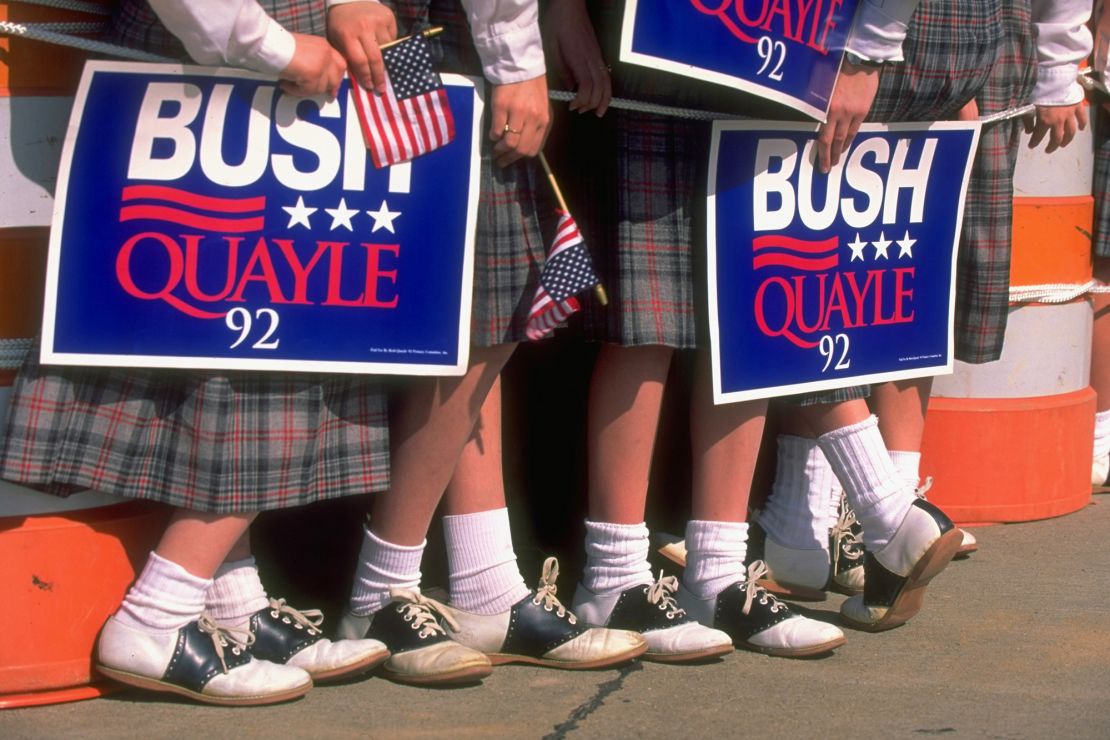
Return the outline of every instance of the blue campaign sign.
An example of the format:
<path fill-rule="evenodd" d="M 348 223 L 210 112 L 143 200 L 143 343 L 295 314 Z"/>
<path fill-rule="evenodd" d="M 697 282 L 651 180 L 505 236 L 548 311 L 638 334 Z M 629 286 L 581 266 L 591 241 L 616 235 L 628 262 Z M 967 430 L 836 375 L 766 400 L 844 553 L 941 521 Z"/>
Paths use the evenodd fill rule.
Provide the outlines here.
<path fill-rule="evenodd" d="M 708 268 L 710 328 L 715 401 L 723 403 L 951 372 L 956 248 L 961 228 L 964 197 L 979 136 L 979 123 L 865 124 L 838 165 L 824 176 L 813 165 L 816 125 L 765 122 L 719 122 L 714 125 L 708 192 Z"/>
<path fill-rule="evenodd" d="M 473 242 L 477 205 L 479 123 L 482 103 L 471 80 L 444 75 L 455 128 L 454 142 L 405 163 L 382 169 L 372 167 L 346 81 L 336 100 L 285 96 L 273 78 L 231 69 L 97 62 L 85 67 L 63 152 L 50 245 L 42 347 L 42 362 L 89 365 L 453 375 L 465 371 L 468 356 Z"/>
<path fill-rule="evenodd" d="M 788 105 L 824 122 L 848 35 L 860 0 L 630 0 L 626 1 L 621 44 L 621 60 L 728 86 Z"/>

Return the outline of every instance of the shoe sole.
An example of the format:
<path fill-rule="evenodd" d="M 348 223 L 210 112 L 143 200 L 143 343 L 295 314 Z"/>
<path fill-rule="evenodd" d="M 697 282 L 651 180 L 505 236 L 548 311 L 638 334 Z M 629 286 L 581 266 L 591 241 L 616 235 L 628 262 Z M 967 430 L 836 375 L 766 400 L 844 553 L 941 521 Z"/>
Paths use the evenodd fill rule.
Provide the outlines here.
<path fill-rule="evenodd" d="M 792 600 L 810 602 L 821 602 L 827 600 L 827 595 L 824 590 L 801 585 L 785 583 L 769 579 L 762 579 L 757 583 L 773 594 Z"/>
<path fill-rule="evenodd" d="M 397 683 L 421 686 L 465 684 L 478 682 L 492 673 L 492 667 L 488 665 L 475 665 L 446 672 L 428 675 L 416 675 L 399 673 L 383 668 L 380 672 L 380 676 Z"/>
<path fill-rule="evenodd" d="M 843 636 L 819 644 L 795 648 L 781 648 L 760 646 L 745 642 L 737 643 L 736 648 L 777 657 L 794 658 L 801 658 L 810 657 L 830 652 L 846 644 L 847 639 Z"/>
<path fill-rule="evenodd" d="M 501 665 L 513 663 L 521 663 L 567 670 L 585 670 L 605 668 L 619 665 L 643 656 L 647 650 L 646 643 L 619 655 L 596 659 L 591 661 L 575 662 L 561 661 L 520 655 L 506 654 L 487 654 L 492 665 Z"/>
<path fill-rule="evenodd" d="M 925 588 L 932 579 L 944 570 L 951 561 L 962 544 L 962 533 L 958 528 L 954 528 L 938 538 L 922 557 L 911 571 L 904 586 L 884 615 L 873 623 L 858 622 L 842 614 L 842 619 L 846 625 L 862 631 L 877 632 L 892 629 L 905 623 L 919 611 L 924 601 Z"/>
<path fill-rule="evenodd" d="M 857 589 L 845 586 L 840 584 L 835 581 L 832 581 L 829 586 L 829 590 L 833 591 L 840 594 L 850 596 L 857 595 L 863 593 L 863 589 Z"/>
<path fill-rule="evenodd" d="M 325 671 L 309 673 L 315 683 L 330 681 L 357 676 L 368 672 L 382 663 L 391 656 L 387 650 L 372 654 L 356 663 L 345 665 Z"/>
<path fill-rule="evenodd" d="M 299 698 L 308 693 L 313 686 L 312 682 L 284 691 L 271 694 L 240 697 L 225 697 L 208 695 L 159 680 L 111 668 L 97 664 L 96 668 L 98 672 L 118 682 L 134 687 L 157 692 L 170 693 L 186 697 L 202 703 L 223 706 L 259 706 L 284 702 Z"/>
<path fill-rule="evenodd" d="M 693 651 L 678 653 L 658 653 L 646 652 L 641 656 L 641 660 L 668 664 L 691 663 L 711 660 L 732 653 L 735 649 L 731 643 Z"/>

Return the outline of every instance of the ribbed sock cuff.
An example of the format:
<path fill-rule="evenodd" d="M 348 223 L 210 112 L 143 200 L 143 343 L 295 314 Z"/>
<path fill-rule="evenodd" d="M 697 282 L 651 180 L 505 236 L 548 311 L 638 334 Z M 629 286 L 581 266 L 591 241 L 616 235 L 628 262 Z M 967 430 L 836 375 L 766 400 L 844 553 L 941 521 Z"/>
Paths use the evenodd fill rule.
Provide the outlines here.
<path fill-rule="evenodd" d="M 463 610 L 480 614 L 498 614 L 506 611 L 530 593 L 520 573 L 512 542 L 510 522 L 506 508 L 461 515 L 444 516 L 443 521 L 449 569 L 449 585 L 452 605 Z"/>
<path fill-rule="evenodd" d="M 585 522 L 586 531 L 585 548 L 587 559 L 583 574 L 583 585 L 593 593 L 604 594 L 623 591 L 634 586 L 649 584 L 653 581 L 648 557 L 650 546 L 649 532 L 645 523 L 631 524 L 620 524 L 587 520 Z"/>
<path fill-rule="evenodd" d="M 391 586 L 418 589 L 421 577 L 420 566 L 426 542 L 413 546 L 396 545 L 377 537 L 369 527 L 365 527 L 348 610 L 358 616 L 367 616 L 379 610 L 390 601 L 389 590 Z"/>
<path fill-rule="evenodd" d="M 236 624 L 241 623 L 257 612 L 269 606 L 269 599 L 261 581 L 255 559 L 251 557 L 237 561 L 227 561 L 218 569 L 211 585 L 206 592 L 205 607 L 215 621 Z"/>

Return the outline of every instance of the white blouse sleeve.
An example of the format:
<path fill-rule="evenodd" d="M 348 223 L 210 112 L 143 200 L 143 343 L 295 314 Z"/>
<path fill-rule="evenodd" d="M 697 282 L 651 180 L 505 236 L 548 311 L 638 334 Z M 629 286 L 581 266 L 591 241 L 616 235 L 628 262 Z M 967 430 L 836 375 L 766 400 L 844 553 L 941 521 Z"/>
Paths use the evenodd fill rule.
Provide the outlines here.
<path fill-rule="evenodd" d="M 846 44 L 846 50 L 864 59 L 883 62 L 904 60 L 902 46 L 907 33 L 909 22 L 920 0 L 863 0 L 859 6 L 855 22 Z"/>
<path fill-rule="evenodd" d="M 1032 0 L 1033 23 L 1036 35 L 1038 75 L 1032 98 L 1036 105 L 1072 105 L 1084 99 L 1084 91 L 1077 81 L 1078 64 L 1092 52 L 1092 36 L 1087 24 L 1091 14 L 1092 0 Z"/>
<path fill-rule="evenodd" d="M 182 43 L 192 59 L 201 64 L 212 65 L 226 64 L 271 74 L 279 74 L 292 60 L 296 45 L 293 36 L 266 13 L 256 0 L 225 0 L 221 2 L 186 2 L 182 0 L 149 0 L 150 5 L 161 21 Z"/>
<path fill-rule="evenodd" d="M 497 84 L 505 84 L 529 80 L 545 74 L 545 65 L 538 20 L 537 0 L 461 0 L 467 12 L 473 40 L 478 52 L 486 78 Z"/>

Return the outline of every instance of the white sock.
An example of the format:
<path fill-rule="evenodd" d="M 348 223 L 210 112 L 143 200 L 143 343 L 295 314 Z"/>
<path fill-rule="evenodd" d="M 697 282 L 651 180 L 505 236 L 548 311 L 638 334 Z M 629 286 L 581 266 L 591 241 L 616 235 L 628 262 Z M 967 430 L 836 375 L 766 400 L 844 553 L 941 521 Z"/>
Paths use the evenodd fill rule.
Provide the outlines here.
<path fill-rule="evenodd" d="M 844 496 L 844 490 L 839 480 L 833 472 L 833 482 L 831 488 L 827 524 L 827 529 L 832 529 L 837 523 L 839 519 L 841 511 L 841 501 Z"/>
<path fill-rule="evenodd" d="M 1096 413 L 1095 417 L 1094 438 L 1093 459 L 1100 459 L 1110 454 L 1110 410 Z"/>
<path fill-rule="evenodd" d="M 795 549 L 828 549 L 829 505 L 835 476 L 816 440 L 790 435 L 780 435 L 777 439 L 777 455 L 776 474 L 771 493 L 759 518 L 759 523 L 778 544 Z"/>
<path fill-rule="evenodd" d="M 469 612 L 486 615 L 498 614 L 506 611 L 530 593 L 520 573 L 512 542 L 508 513 L 506 508 L 461 515 L 444 516 L 443 522 L 448 562 L 450 599 L 453 606 Z"/>
<path fill-rule="evenodd" d="M 920 470 L 921 452 L 890 450 L 889 453 L 891 460 L 895 468 L 905 481 L 916 490 L 921 485 Z"/>
<path fill-rule="evenodd" d="M 848 500 L 863 528 L 863 539 L 866 546 L 873 551 L 880 549 L 888 543 L 916 498 L 913 491 L 894 467 L 878 428 L 877 417 L 871 416 L 865 420 L 822 435 L 818 440 L 830 464 L 844 487 Z"/>
<path fill-rule="evenodd" d="M 748 531 L 748 523 L 740 523 L 692 520 L 687 523 L 685 535 L 687 562 L 683 577 L 683 585 L 698 598 L 705 599 L 714 597 L 734 582 L 745 580 L 746 572 L 744 564 Z"/>
<path fill-rule="evenodd" d="M 648 530 L 645 523 L 633 524 L 619 524 L 587 520 L 585 544 L 587 559 L 583 572 L 582 585 L 594 594 L 610 594 L 623 591 L 638 585 L 647 585 L 653 582 L 651 567 L 648 561 L 650 543 Z"/>
<path fill-rule="evenodd" d="M 201 615 L 205 607 L 205 594 L 213 581 L 192 575 L 179 565 L 151 552 L 143 570 L 126 595 L 115 617 L 118 621 L 136 628 L 161 631 L 177 630 L 195 620 Z"/>
<path fill-rule="evenodd" d="M 426 542 L 413 546 L 395 545 L 379 538 L 366 526 L 364 530 L 364 538 L 355 575 L 348 610 L 356 616 L 367 616 L 376 612 L 390 602 L 389 590 L 391 586 L 418 589 L 421 577 L 420 566 Z"/>
<path fill-rule="evenodd" d="M 253 614 L 269 606 L 269 599 L 260 579 L 255 559 L 251 556 L 245 559 L 236 561 L 225 561 L 217 571 L 211 585 L 206 592 L 205 607 L 215 621 L 233 624 L 244 622 Z"/>

